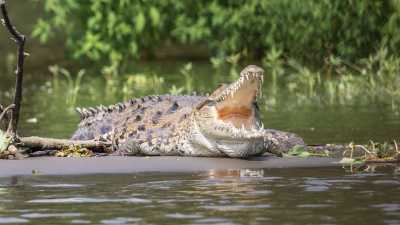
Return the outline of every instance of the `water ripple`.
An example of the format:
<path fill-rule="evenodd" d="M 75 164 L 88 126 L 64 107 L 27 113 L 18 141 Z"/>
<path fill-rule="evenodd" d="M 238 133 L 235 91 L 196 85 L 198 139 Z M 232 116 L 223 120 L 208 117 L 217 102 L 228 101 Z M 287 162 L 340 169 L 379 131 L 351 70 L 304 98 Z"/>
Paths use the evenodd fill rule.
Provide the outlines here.
<path fill-rule="evenodd" d="M 333 205 L 329 204 L 302 204 L 298 205 L 295 207 L 300 208 L 322 208 L 333 207 Z"/>
<path fill-rule="evenodd" d="M 400 185 L 400 181 L 394 180 L 378 180 L 371 182 L 374 184 L 392 185 Z"/>
<path fill-rule="evenodd" d="M 72 217 L 79 217 L 85 214 L 79 213 L 29 213 L 27 214 L 22 214 L 21 217 L 26 218 L 50 218 L 55 217 L 59 218 Z"/>
<path fill-rule="evenodd" d="M 86 185 L 78 184 L 35 184 L 31 186 L 33 187 L 37 187 L 52 188 L 78 188 L 83 187 Z"/>
<path fill-rule="evenodd" d="M 0 217 L 0 224 L 5 224 L 16 223 L 20 224 L 18 223 L 26 223 L 30 221 L 25 219 L 14 217 Z"/>
<path fill-rule="evenodd" d="M 271 205 L 269 204 L 259 204 L 257 205 L 232 205 L 214 206 L 203 206 L 203 208 L 207 209 L 223 211 L 235 211 L 249 209 L 260 209 L 271 208 Z"/>
<path fill-rule="evenodd" d="M 139 218 L 123 217 L 116 217 L 118 218 L 106 219 L 99 221 L 104 224 L 132 224 L 132 222 L 138 222 L 142 220 Z"/>
<path fill-rule="evenodd" d="M 203 216 L 195 214 L 184 214 L 178 213 L 174 213 L 172 214 L 166 214 L 165 216 L 169 218 L 178 219 L 192 219 L 203 218 Z"/>
<path fill-rule="evenodd" d="M 390 203 L 385 203 L 381 204 L 374 204 L 370 206 L 374 208 L 379 208 L 386 212 L 396 212 L 400 211 L 400 204 Z"/>
<path fill-rule="evenodd" d="M 81 198 L 73 197 L 71 198 L 64 198 L 44 199 L 36 199 L 28 201 L 26 202 L 31 203 L 112 203 L 116 202 L 137 203 L 151 203 L 152 201 L 144 199 L 138 198 L 115 199 L 111 198 Z"/>

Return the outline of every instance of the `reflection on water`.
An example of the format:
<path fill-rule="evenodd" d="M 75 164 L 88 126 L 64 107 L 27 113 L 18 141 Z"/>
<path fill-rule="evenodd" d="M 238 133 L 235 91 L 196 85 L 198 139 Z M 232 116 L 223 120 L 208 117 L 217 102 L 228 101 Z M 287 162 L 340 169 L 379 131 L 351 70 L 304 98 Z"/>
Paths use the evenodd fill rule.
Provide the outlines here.
<path fill-rule="evenodd" d="M 364 172 L 353 174 L 345 172 L 342 168 L 262 169 L 258 170 L 250 169 L 200 172 L 196 173 L 141 173 L 126 175 L 56 176 L 40 176 L 5 178 L 0 179 L 0 223 L 75 224 L 277 224 L 400 224 L 399 174 L 391 167 L 378 168 L 373 174 Z"/>

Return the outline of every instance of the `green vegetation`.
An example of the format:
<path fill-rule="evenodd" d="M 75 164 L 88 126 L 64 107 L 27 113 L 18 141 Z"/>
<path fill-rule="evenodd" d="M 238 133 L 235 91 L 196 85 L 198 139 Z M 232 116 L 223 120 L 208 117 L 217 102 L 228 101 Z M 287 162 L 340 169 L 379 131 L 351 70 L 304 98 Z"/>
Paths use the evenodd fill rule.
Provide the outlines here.
<path fill-rule="evenodd" d="M 75 146 L 72 147 L 63 149 L 58 151 L 53 151 L 55 152 L 51 154 L 57 157 L 91 157 L 96 155 L 90 150 L 85 148 L 82 148 Z"/>
<path fill-rule="evenodd" d="M 32 34 L 43 42 L 61 32 L 74 56 L 97 61 L 102 59 L 110 65 L 124 65 L 129 61 L 144 55 L 150 56 L 156 52 L 159 47 L 193 44 L 206 45 L 214 57 L 225 57 L 240 53 L 244 59 L 269 60 L 268 53 L 275 51 L 281 52 L 281 57 L 288 59 L 295 59 L 303 64 L 322 64 L 333 55 L 353 62 L 374 53 L 379 46 L 385 46 L 390 54 L 397 54 L 400 42 L 400 34 L 398 30 L 400 19 L 400 2 L 396 0 L 382 1 L 323 0 L 319 1 L 287 0 L 248 0 L 228 1 L 224 0 L 186 1 L 167 0 L 163 1 L 105 0 L 100 1 L 94 0 L 85 1 L 71 0 L 45 0 L 43 4 L 47 14 L 39 20 Z"/>
<path fill-rule="evenodd" d="M 52 74 L 54 78 L 55 79 L 52 79 L 53 83 L 53 87 L 58 90 L 60 85 L 59 82 L 59 77 L 60 75 L 66 78 L 66 87 L 63 88 L 65 92 L 66 100 L 66 104 L 70 106 L 72 106 L 76 104 L 77 97 L 79 93 L 79 91 L 81 87 L 81 82 L 82 78 L 84 75 L 85 71 L 83 70 L 79 70 L 77 74 L 74 78 L 69 71 L 64 68 L 60 68 L 59 66 L 55 65 L 56 66 L 51 66 L 50 65 L 49 70 Z"/>
<path fill-rule="evenodd" d="M 292 107 L 300 107 L 306 105 L 316 105 L 320 106 L 335 105 L 355 105 L 382 104 L 390 106 L 393 112 L 400 113 L 400 63 L 400 58 L 389 56 L 386 49 L 380 49 L 377 54 L 361 60 L 357 66 L 338 58 L 330 58 L 330 62 L 324 70 L 313 70 L 301 65 L 293 60 L 286 62 L 276 53 L 268 53 L 266 63 L 267 79 L 265 83 L 262 106 L 267 110 L 289 102 Z M 182 66 L 179 72 L 182 78 L 180 83 L 165 80 L 168 74 L 150 72 L 128 73 L 123 74 L 103 72 L 103 76 L 94 80 L 92 75 L 90 82 L 85 82 L 85 87 L 80 87 L 84 71 L 79 71 L 77 76 L 73 76 L 65 69 L 55 66 L 49 68 L 54 77 L 51 88 L 65 95 L 67 105 L 74 107 L 79 96 L 90 96 L 94 99 L 106 99 L 106 102 L 114 102 L 120 100 L 147 95 L 168 93 L 173 94 L 190 94 L 194 91 L 210 92 L 217 85 L 216 81 L 202 90 L 194 78 L 198 75 L 193 70 L 193 65 L 189 63 Z M 220 60 L 210 72 L 218 77 L 224 82 L 235 79 L 241 68 L 237 61 L 227 60 Z"/>
<path fill-rule="evenodd" d="M 345 164 L 362 164 L 366 162 L 373 163 L 382 163 L 399 162 L 400 158 L 400 149 L 398 143 L 394 139 L 392 143 L 387 142 L 379 143 L 371 141 L 365 145 L 357 145 L 351 142 L 347 147 L 347 148 L 343 153 L 343 157 L 340 163 Z"/>
<path fill-rule="evenodd" d="M 118 96 L 125 99 L 142 94 L 151 94 L 167 92 L 174 94 L 189 93 L 196 90 L 193 77 L 192 64 L 187 64 L 180 72 L 185 82 L 165 87 L 163 74 L 155 74 L 150 72 L 132 73 L 126 64 L 143 56 L 150 57 L 160 48 L 168 46 L 196 45 L 209 47 L 210 61 L 215 69 L 214 75 L 228 74 L 231 80 L 236 76 L 245 61 L 259 61 L 266 69 L 268 80 L 265 102 L 266 107 L 270 108 L 288 98 L 299 105 L 309 104 L 332 105 L 357 104 L 361 105 L 376 103 L 390 105 L 395 112 L 400 112 L 400 59 L 397 50 L 400 46 L 400 34 L 398 30 L 400 19 L 400 1 L 393 0 L 385 1 L 329 1 L 276 0 L 266 1 L 259 0 L 237 1 L 211 0 L 201 1 L 132 1 L 128 0 L 76 1 L 46 0 L 42 3 L 47 14 L 39 20 L 32 34 L 44 42 L 60 33 L 66 40 L 68 48 L 73 56 L 77 58 L 95 61 L 97 66 L 90 69 L 101 69 L 106 85 L 106 96 Z M 51 73 L 64 75 L 68 81 L 67 93 L 69 105 L 74 105 L 78 91 L 82 72 L 74 82 L 68 71 L 53 68 Z M 90 96 L 96 97 L 96 91 L 88 85 Z"/>
<path fill-rule="evenodd" d="M 292 98 L 292 102 L 296 102 L 300 105 L 309 104 L 332 105 L 365 105 L 373 103 L 386 104 L 390 105 L 395 112 L 400 112 L 400 58 L 389 55 L 387 49 L 379 49 L 377 53 L 359 61 L 359 63 L 355 65 L 339 58 L 331 57 L 326 65 L 324 69 L 313 70 L 300 64 L 293 60 L 286 62 L 281 59 L 276 53 L 272 53 L 267 56 L 268 60 L 266 63 L 267 68 L 272 76 L 270 91 L 266 97 L 266 101 L 268 108 L 279 102 L 278 97 L 284 95 L 288 98 Z M 277 56 L 270 56 L 273 54 Z"/>
<path fill-rule="evenodd" d="M 287 152 L 285 156 L 287 157 L 294 156 L 300 157 L 302 158 L 306 158 L 312 156 L 329 157 L 329 152 L 330 151 L 326 150 L 321 153 L 318 153 L 310 151 L 307 149 L 301 146 L 295 146 Z"/>
<path fill-rule="evenodd" d="M 313 157 L 333 157 L 337 158 L 341 157 L 340 163 L 346 165 L 360 164 L 369 163 L 388 163 L 399 162 L 400 158 L 400 147 L 395 139 L 392 143 L 387 142 L 379 143 L 371 141 L 367 144 L 363 145 L 351 143 L 347 145 L 331 145 L 305 148 L 301 146 L 296 146 L 289 150 L 284 156 L 286 157 L 290 157 L 294 156 L 304 158 Z"/>

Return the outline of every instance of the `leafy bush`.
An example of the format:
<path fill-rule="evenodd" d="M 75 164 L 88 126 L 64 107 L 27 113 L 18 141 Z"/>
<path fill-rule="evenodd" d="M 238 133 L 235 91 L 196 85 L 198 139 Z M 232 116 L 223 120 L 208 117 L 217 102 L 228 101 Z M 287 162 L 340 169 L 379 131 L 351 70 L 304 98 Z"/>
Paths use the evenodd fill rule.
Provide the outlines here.
<path fill-rule="evenodd" d="M 366 57 L 384 44 L 392 55 L 399 48 L 400 36 L 398 29 L 400 21 L 400 1 L 394 0 L 385 1 L 317 0 L 304 1 L 300 0 L 205 0 L 201 1 L 191 0 L 183 1 L 165 0 L 161 1 L 121 0 L 43 0 L 47 15 L 39 20 L 33 34 L 42 41 L 48 40 L 56 30 L 63 32 L 67 40 L 68 45 L 75 57 L 84 57 L 94 60 L 104 60 L 110 63 L 117 63 L 140 57 L 142 53 L 152 54 L 159 46 L 171 44 L 207 44 L 213 56 L 226 56 L 239 53 L 250 58 L 263 59 L 272 48 L 282 51 L 282 56 L 296 59 L 301 62 L 309 62 L 320 63 L 331 55 L 350 60 L 360 57 Z"/>

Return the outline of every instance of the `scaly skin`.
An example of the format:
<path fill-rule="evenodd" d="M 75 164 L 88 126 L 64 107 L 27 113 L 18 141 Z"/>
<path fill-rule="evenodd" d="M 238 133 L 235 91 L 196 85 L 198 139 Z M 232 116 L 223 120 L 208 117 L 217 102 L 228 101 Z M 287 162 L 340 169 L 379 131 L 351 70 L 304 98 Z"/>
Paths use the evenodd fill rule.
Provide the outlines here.
<path fill-rule="evenodd" d="M 296 145 L 305 145 L 302 139 L 295 134 L 269 129 L 264 130 L 256 101 L 261 92 L 261 86 L 263 79 L 264 71 L 256 66 L 247 66 L 241 73 L 240 78 L 231 84 L 222 85 L 209 96 L 174 96 L 170 95 L 150 96 L 132 100 L 107 107 L 101 106 L 96 108 L 78 109 L 82 119 L 77 130 L 73 136 L 72 140 L 86 140 L 95 139 L 112 141 L 116 150 L 121 153 L 132 155 L 171 155 L 194 156 L 229 157 L 245 158 L 251 156 L 260 155 L 266 152 L 281 154 Z"/>

